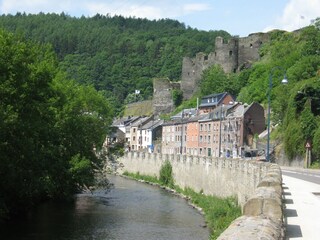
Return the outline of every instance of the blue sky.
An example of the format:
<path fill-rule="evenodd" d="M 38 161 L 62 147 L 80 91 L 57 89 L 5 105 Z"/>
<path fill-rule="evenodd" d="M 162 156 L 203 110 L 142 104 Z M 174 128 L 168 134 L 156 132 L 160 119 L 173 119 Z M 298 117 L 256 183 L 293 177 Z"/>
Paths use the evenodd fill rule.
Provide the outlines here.
<path fill-rule="evenodd" d="M 320 17 L 320 0 L 52 0 L 0 0 L 0 14 L 15 14 L 16 12 L 37 13 L 41 12 L 48 13 L 61 13 L 62 11 L 72 16 L 92 16 L 97 13 L 114 15 L 131 16 L 152 19 L 168 18 L 177 20 L 184 23 L 188 26 L 202 30 L 225 30 L 234 35 L 246 36 L 251 33 L 258 32 L 265 32 L 274 29 L 279 29 L 291 31 L 310 24 L 310 20 Z"/>

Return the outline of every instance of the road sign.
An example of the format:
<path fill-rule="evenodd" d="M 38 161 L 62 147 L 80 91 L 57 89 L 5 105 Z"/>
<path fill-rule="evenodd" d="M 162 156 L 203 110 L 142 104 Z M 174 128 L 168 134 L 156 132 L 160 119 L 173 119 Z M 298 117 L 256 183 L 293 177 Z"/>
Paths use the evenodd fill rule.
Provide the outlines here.
<path fill-rule="evenodd" d="M 305 148 L 311 148 L 311 143 L 310 142 L 306 142 Z"/>

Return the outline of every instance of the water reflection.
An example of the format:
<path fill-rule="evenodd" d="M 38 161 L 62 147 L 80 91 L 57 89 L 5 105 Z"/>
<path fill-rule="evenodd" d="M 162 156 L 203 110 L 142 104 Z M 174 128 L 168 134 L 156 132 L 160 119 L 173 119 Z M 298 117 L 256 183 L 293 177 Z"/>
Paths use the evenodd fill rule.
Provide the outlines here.
<path fill-rule="evenodd" d="M 39 240 L 46 239 L 53 240 L 106 239 L 122 239 L 120 240 L 134 239 L 209 239 L 209 234 L 208 230 L 201 227 L 204 223 L 203 217 L 195 210 L 186 204 L 185 200 L 175 197 L 159 188 L 114 176 L 110 176 L 110 181 L 116 185 L 109 193 L 99 192 L 92 194 L 83 194 L 77 195 L 73 203 L 47 203 L 38 207 L 29 217 L 18 222 L 12 223 L 1 229 L 1 239 L 14 239 Z"/>

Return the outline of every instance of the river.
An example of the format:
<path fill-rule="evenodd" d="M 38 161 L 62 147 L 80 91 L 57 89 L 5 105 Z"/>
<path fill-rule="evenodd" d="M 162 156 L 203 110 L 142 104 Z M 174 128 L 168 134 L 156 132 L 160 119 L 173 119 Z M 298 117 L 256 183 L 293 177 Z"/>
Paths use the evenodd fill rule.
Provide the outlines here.
<path fill-rule="evenodd" d="M 74 202 L 70 203 L 54 203 L 50 202 L 40 205 L 24 219 L 20 219 L 1 227 L 0 238 L 14 240 L 107 240 L 111 240 L 115 239 L 120 240 L 168 239 L 172 240 L 179 239 L 189 240 L 200 239 L 209 239 L 209 229 L 201 227 L 205 224 L 203 216 L 187 204 L 185 200 L 172 195 L 164 190 L 157 187 L 130 180 L 117 176 L 108 176 L 109 180 L 115 185 L 109 192 L 102 191 L 92 194 L 80 194 L 75 196 Z"/>

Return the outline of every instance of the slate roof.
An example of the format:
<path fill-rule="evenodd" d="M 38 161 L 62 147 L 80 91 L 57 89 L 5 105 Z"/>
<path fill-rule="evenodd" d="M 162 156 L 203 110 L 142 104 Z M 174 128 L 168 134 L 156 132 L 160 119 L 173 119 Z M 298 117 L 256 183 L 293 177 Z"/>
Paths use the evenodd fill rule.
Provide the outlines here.
<path fill-rule="evenodd" d="M 226 92 L 222 92 L 224 93 L 212 94 L 202 97 L 201 102 L 199 106 L 200 107 L 208 107 L 215 106 L 219 105 L 219 104 L 228 93 Z"/>
<path fill-rule="evenodd" d="M 161 125 L 164 121 L 162 120 L 152 120 L 142 126 L 143 131 L 144 130 L 146 129 L 150 129 L 152 130 Z"/>

